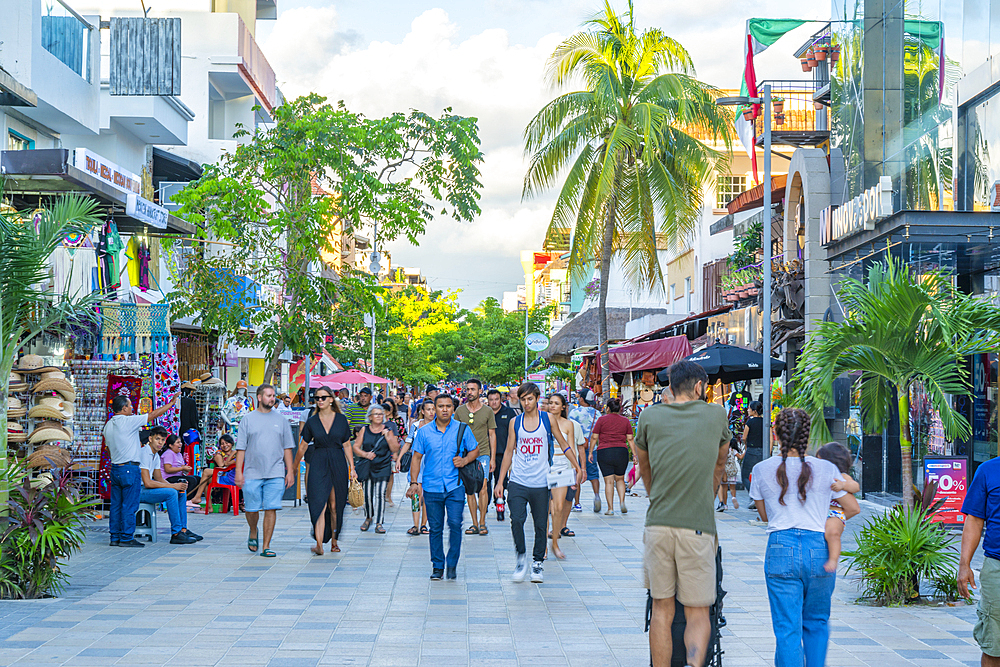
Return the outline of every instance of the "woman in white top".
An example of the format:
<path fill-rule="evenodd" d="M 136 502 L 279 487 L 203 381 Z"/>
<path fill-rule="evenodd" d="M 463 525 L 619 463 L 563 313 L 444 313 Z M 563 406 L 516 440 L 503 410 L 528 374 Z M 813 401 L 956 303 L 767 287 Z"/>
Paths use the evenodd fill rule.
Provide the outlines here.
<path fill-rule="evenodd" d="M 831 599 L 835 584 L 835 573 L 827 572 L 824 567 L 829 555 L 824 533 L 830 502 L 836 498 L 848 518 L 860 512 L 857 500 L 845 491 L 832 491 L 832 484 L 841 478 L 838 469 L 830 462 L 805 455 L 808 445 L 811 422 L 809 415 L 801 409 L 785 408 L 775 419 L 774 431 L 780 443 L 780 457 L 771 457 L 754 466 L 750 494 L 762 518 L 768 522 L 768 544 L 765 559 L 765 576 L 776 643 L 775 660 L 776 667 L 821 667 L 825 664 L 828 640 Z"/>
<path fill-rule="evenodd" d="M 433 400 L 427 399 L 421 403 L 418 413 L 418 418 L 410 421 L 407 436 L 399 455 L 400 459 L 410 451 L 417 430 L 435 419 L 435 408 Z M 417 486 L 417 493 L 411 503 L 411 509 L 414 525 L 407 531 L 408 535 L 428 534 L 426 508 L 423 503 L 422 486 Z M 422 467 L 416 481 L 422 483 L 423 473 Z M 408 484 L 414 482 L 408 470 L 407 475 Z"/>
<path fill-rule="evenodd" d="M 565 397 L 558 393 L 553 393 L 548 398 L 548 411 L 553 428 L 558 428 L 569 445 L 565 450 L 559 447 L 554 448 L 553 462 L 549 470 L 550 504 L 550 514 L 552 518 L 552 530 L 550 535 L 553 554 L 560 559 L 565 559 L 565 555 L 558 545 L 558 539 L 563 534 L 574 499 L 581 470 L 576 451 L 579 425 L 568 418 L 568 406 Z M 558 477 L 564 478 L 569 484 L 562 483 L 558 486 L 551 486 Z M 582 439 L 582 429 L 578 434 Z"/>

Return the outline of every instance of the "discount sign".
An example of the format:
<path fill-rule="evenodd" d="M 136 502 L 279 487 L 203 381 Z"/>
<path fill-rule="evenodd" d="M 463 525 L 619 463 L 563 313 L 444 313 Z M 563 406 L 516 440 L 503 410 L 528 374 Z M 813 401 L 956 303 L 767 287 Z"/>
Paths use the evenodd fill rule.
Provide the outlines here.
<path fill-rule="evenodd" d="M 938 487 L 934 500 L 945 499 L 942 507 L 930 520 L 950 524 L 957 524 L 964 523 L 964 516 L 961 512 L 961 506 L 965 499 L 968 480 L 967 458 L 926 457 L 924 462 L 925 474 L 925 484 L 937 481 Z"/>

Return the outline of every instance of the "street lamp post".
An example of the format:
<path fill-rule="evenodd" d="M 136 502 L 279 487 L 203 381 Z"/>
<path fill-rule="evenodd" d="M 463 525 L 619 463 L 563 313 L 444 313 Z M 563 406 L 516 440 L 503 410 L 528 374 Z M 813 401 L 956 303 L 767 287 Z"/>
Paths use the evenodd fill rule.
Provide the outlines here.
<path fill-rule="evenodd" d="M 743 106 L 750 104 L 762 104 L 764 109 L 763 122 L 764 164 L 763 225 L 762 244 L 764 251 L 763 279 L 762 338 L 764 387 L 763 398 L 763 416 L 767 425 L 764 458 L 769 457 L 771 450 L 770 434 L 771 418 L 771 290 L 772 273 L 771 258 L 772 236 L 771 205 L 771 84 L 763 84 L 761 92 L 762 97 L 753 98 L 747 97 L 721 97 L 716 100 L 717 104 Z"/>

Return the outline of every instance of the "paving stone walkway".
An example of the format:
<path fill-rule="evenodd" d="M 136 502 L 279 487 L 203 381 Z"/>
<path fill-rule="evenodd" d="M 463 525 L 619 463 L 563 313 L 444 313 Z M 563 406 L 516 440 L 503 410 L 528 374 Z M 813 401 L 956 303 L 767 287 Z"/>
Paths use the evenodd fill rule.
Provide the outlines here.
<path fill-rule="evenodd" d="M 282 510 L 272 545 L 279 557 L 268 560 L 249 553 L 245 546 L 247 530 L 243 516 L 190 514 L 190 526 L 206 538 L 197 545 L 169 545 L 162 514 L 160 541 L 141 550 L 107 548 L 106 524 L 92 527 L 86 548 L 67 564 L 73 580 L 61 599 L 0 603 L 0 665 L 266 665 L 270 667 L 311 667 L 316 665 L 555 666 L 649 665 L 644 625 L 645 597 L 641 573 L 642 528 L 647 500 L 629 498 L 629 514 L 610 517 L 588 511 L 570 515 L 576 538 L 561 540 L 567 561 L 546 560 L 544 584 L 512 584 L 513 550 L 509 524 L 490 519 L 488 536 L 465 536 L 457 581 L 430 582 L 427 537 L 405 535 L 412 518 L 397 486 L 397 508 L 388 509 L 386 536 L 357 530 L 364 516 L 348 511 L 339 554 L 314 557 L 308 550 L 308 512 L 302 507 Z M 876 608 L 854 603 L 858 593 L 852 581 L 841 576 L 834 596 L 829 666 L 979 665 L 979 652 L 972 639 L 975 607 Z M 764 529 L 749 524 L 750 511 L 732 509 L 718 516 L 724 560 L 725 615 L 729 622 L 723 633 L 724 666 L 771 665 L 774 646 L 763 574 Z M 867 515 L 883 510 L 865 502 Z M 857 530 L 862 522 L 855 518 L 847 530 Z M 592 498 L 589 488 L 584 492 L 585 508 Z"/>

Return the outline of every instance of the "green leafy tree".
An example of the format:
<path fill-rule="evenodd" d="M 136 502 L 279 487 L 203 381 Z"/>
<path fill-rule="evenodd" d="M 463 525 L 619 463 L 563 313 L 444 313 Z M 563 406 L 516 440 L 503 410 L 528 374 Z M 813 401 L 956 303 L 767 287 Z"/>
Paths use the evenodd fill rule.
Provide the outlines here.
<path fill-rule="evenodd" d="M 657 254 L 658 238 L 672 245 L 686 240 L 700 219 L 704 187 L 724 157 L 693 136 L 697 133 L 730 144 L 728 128 L 733 116 L 713 101 L 719 91 L 695 79 L 692 60 L 682 45 L 657 28 L 636 31 L 631 0 L 627 16 L 617 16 L 609 1 L 605 0 L 603 13 L 585 23 L 586 29 L 564 40 L 549 58 L 547 80 L 557 88 L 583 80 L 584 89 L 562 94 L 544 106 L 524 131 L 525 151 L 532 157 L 524 183 L 523 197 L 531 197 L 551 187 L 565 173 L 548 231 L 552 235 L 573 228 L 569 272 L 583 278 L 596 262 L 600 271 L 599 338 L 605 395 L 609 394 L 606 303 L 612 257 L 618 255 L 627 279 L 641 289 L 662 290 L 663 278 Z"/>
<path fill-rule="evenodd" d="M 402 291 L 385 293 L 382 316 L 384 334 L 376 339 L 376 370 L 388 377 L 402 380 L 409 386 L 425 384 L 445 377 L 446 373 L 439 360 L 429 347 L 428 339 L 458 331 L 461 309 L 457 302 L 458 292 L 429 291 L 421 287 L 408 287 Z"/>
<path fill-rule="evenodd" d="M 830 438 L 822 409 L 833 402 L 833 380 L 844 375 L 860 372 L 860 398 L 864 428 L 875 433 L 887 427 L 893 401 L 898 402 L 898 428 L 902 459 L 902 485 L 906 507 L 912 507 L 912 444 L 909 425 L 909 399 L 911 388 L 920 383 L 939 414 L 948 438 L 968 438 L 972 432 L 968 421 L 952 407 L 950 395 L 970 394 L 969 373 L 963 361 L 967 355 L 997 350 L 1000 345 L 1000 309 L 958 291 L 943 271 L 918 275 L 898 259 L 890 257 L 887 261 L 874 263 L 868 270 L 867 282 L 845 278 L 837 287 L 838 300 L 845 312 L 844 322 L 823 322 L 812 332 L 800 358 L 796 378 L 796 401 L 812 413 L 813 437 L 821 442 Z"/>
<path fill-rule="evenodd" d="M 175 197 L 183 205 L 179 214 L 196 227 L 196 237 L 222 243 L 205 250 L 184 253 L 174 277 L 178 289 L 169 295 L 176 317 L 194 316 L 204 330 L 214 329 L 238 344 L 251 344 L 268 349 L 269 362 L 264 377 L 271 377 L 284 350 L 304 355 L 320 348 L 328 331 L 340 328 L 337 304 L 352 300 L 357 306 L 342 311 L 370 312 L 378 291 L 370 281 L 322 270 L 323 252 L 332 253 L 340 233 L 370 230 L 377 245 L 403 237 L 415 244 L 437 212 L 468 222 L 478 214 L 480 153 L 476 120 L 445 111 L 438 119 L 417 111 L 370 120 L 312 93 L 274 109 L 274 124 L 236 132 L 241 145 L 205 170 L 204 176 Z M 245 299 L 245 283 L 270 287 L 267 298 Z M 313 178 L 328 185 L 334 196 L 316 196 L 313 191 Z M 360 332 L 359 322 L 353 322 L 346 329 Z"/>
<path fill-rule="evenodd" d="M 524 377 L 525 340 L 525 315 L 524 311 L 506 312 L 495 298 L 489 297 L 464 318 L 468 329 L 468 340 L 463 369 L 470 375 L 492 384 L 502 384 L 518 381 Z M 548 334 L 551 308 L 529 310 L 528 315 L 529 330 Z M 538 358 L 538 353 L 528 351 L 529 363 Z"/>
<path fill-rule="evenodd" d="M 99 296 L 92 293 L 81 296 L 65 294 L 66 286 L 55 286 L 55 290 L 44 290 L 40 286 L 48 275 L 48 259 L 68 234 L 87 233 L 101 222 L 95 201 L 81 196 L 70 195 L 57 197 L 38 211 L 37 224 L 32 224 L 33 212 L 16 212 L 0 207 L 0 326 L 0 472 L 5 468 L 7 460 L 7 404 L 9 377 L 19 349 L 44 332 L 58 332 L 73 323 L 82 323 L 93 319 L 93 306 Z M 0 484 L 0 501 L 4 501 L 4 490 Z"/>

